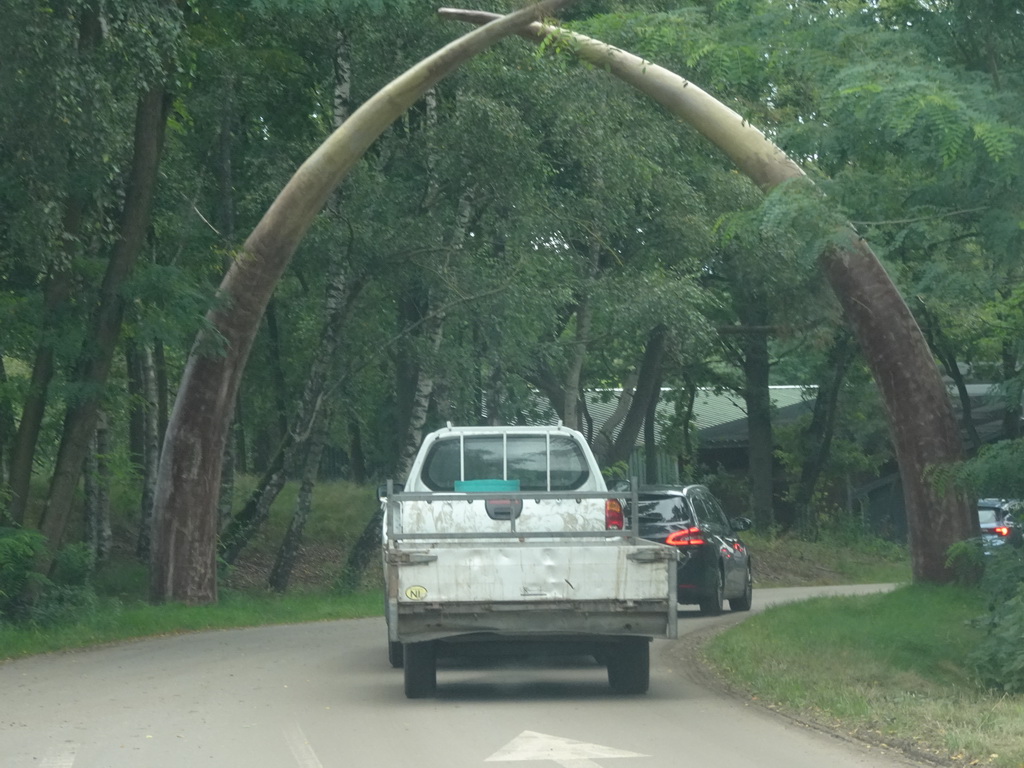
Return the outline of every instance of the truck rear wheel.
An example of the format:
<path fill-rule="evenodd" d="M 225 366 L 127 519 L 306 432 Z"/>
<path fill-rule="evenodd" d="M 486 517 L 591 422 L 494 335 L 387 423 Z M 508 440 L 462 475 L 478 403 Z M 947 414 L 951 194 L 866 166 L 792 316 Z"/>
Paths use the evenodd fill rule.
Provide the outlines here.
<path fill-rule="evenodd" d="M 436 648 L 434 642 L 421 642 L 404 644 L 404 690 L 407 698 L 426 698 L 436 694 Z"/>
<path fill-rule="evenodd" d="M 624 694 L 640 694 L 648 692 L 650 676 L 650 642 L 642 638 L 631 638 L 613 645 L 609 649 L 607 666 L 609 683 L 613 691 Z"/>
<path fill-rule="evenodd" d="M 403 668 L 404 659 L 403 644 L 400 642 L 388 640 L 388 656 L 389 662 L 393 668 Z"/>

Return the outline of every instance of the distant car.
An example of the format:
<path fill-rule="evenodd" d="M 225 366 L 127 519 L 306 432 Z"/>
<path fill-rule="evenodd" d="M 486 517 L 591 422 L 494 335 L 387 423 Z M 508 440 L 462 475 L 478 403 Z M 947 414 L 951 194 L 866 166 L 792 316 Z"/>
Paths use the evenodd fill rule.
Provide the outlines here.
<path fill-rule="evenodd" d="M 683 604 L 698 604 L 703 615 L 721 614 L 726 598 L 732 611 L 748 611 L 752 603 L 752 561 L 746 546 L 737 534 L 752 527 L 751 520 L 741 517 L 728 519 L 719 502 L 704 485 L 681 486 L 644 486 L 639 489 L 638 534 L 642 538 L 679 548 L 679 560 L 677 573 L 678 603 Z"/>
<path fill-rule="evenodd" d="M 978 500 L 978 513 L 981 530 L 983 535 L 994 535 L 1007 538 L 1017 523 L 1014 513 L 1022 507 L 1022 502 L 1015 500 L 989 498 Z"/>
<path fill-rule="evenodd" d="M 995 498 L 979 499 L 978 506 L 978 514 L 982 540 L 986 548 L 990 548 L 1000 546 L 1008 541 L 1015 535 L 1019 535 L 1017 530 L 1018 524 L 1017 515 L 1024 505 L 1021 501 Z"/>

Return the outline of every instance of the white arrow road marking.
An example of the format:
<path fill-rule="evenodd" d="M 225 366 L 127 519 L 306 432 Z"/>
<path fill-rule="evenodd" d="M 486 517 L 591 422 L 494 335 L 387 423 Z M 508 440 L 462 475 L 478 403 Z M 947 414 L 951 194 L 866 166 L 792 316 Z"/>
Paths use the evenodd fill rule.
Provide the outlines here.
<path fill-rule="evenodd" d="M 40 768 L 72 768 L 76 758 L 77 745 L 72 744 L 61 748 L 55 748 L 47 753 L 45 757 L 40 761 Z"/>
<path fill-rule="evenodd" d="M 615 758 L 646 757 L 646 755 L 539 733 L 531 731 L 523 731 L 520 735 L 486 759 L 487 762 L 525 761 L 552 761 L 564 768 L 600 768 L 592 759 L 601 758 Z"/>
<path fill-rule="evenodd" d="M 323 768 L 322 764 L 317 757 L 304 733 L 298 724 L 294 724 L 285 729 L 284 736 L 295 759 L 300 768 Z"/>

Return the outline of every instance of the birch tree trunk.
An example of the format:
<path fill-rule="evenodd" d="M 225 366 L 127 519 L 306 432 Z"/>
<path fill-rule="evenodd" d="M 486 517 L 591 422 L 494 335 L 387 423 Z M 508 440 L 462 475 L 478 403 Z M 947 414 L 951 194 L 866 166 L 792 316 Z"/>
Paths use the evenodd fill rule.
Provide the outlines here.
<path fill-rule="evenodd" d="M 269 586 L 277 592 L 283 592 L 287 590 L 295 567 L 298 562 L 304 537 L 304 529 L 309 518 L 312 506 L 312 498 L 317 479 L 319 466 L 328 431 L 330 420 L 328 407 L 317 412 L 302 474 L 300 487 L 292 517 L 269 576 Z"/>
<path fill-rule="evenodd" d="M 564 0 L 548 0 L 490 23 L 441 49 L 391 82 L 355 112 L 297 171 L 252 233 L 220 286 L 225 302 L 209 314 L 210 325 L 224 341 L 223 354 L 210 354 L 211 338 L 201 333 L 187 362 L 166 435 L 158 479 L 150 592 L 152 601 L 178 600 L 191 604 L 216 602 L 216 502 L 224 443 L 238 387 L 258 325 L 275 286 L 312 221 L 337 186 L 381 132 L 437 82 L 488 45 L 564 5 Z"/>
<path fill-rule="evenodd" d="M 113 541 L 110 519 L 110 487 L 111 475 L 109 463 L 109 431 L 105 412 L 98 413 L 96 430 L 90 444 L 91 449 L 85 461 L 85 506 L 86 538 L 91 551 L 93 563 L 105 561 L 109 557 Z"/>
<path fill-rule="evenodd" d="M 946 564 L 946 553 L 951 545 L 974 535 L 977 517 L 965 493 L 933 486 L 928 479 L 929 467 L 959 462 L 964 456 L 962 440 L 946 388 L 918 324 L 890 278 L 867 242 L 850 227 L 838 232 L 819 257 L 819 263 L 843 309 L 845 317 L 857 338 L 885 404 L 889 427 L 902 477 L 914 581 L 944 584 L 955 577 Z M 537 22 L 518 33 L 536 43 L 554 38 L 565 42 L 576 57 L 607 71 L 645 93 L 719 147 L 760 189 L 768 191 L 787 181 L 806 179 L 800 167 L 746 120 L 694 84 L 668 70 L 625 51 L 584 36 Z M 487 23 L 491 14 L 442 8 L 440 14 L 476 23 Z"/>
<path fill-rule="evenodd" d="M 139 529 L 136 545 L 136 557 L 142 561 L 147 562 L 150 554 L 152 535 L 153 507 L 160 447 L 158 386 L 156 368 L 151 347 L 145 346 L 140 350 L 142 382 L 144 399 L 143 418 L 143 445 L 144 467 L 142 483 L 143 487 L 140 502 L 140 518 Z"/>

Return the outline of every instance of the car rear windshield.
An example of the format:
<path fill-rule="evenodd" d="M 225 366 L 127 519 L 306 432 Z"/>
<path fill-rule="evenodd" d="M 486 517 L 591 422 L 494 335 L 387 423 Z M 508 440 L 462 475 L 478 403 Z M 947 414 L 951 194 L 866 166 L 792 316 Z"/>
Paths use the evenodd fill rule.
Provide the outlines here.
<path fill-rule="evenodd" d="M 588 464 L 581 448 L 575 440 L 565 435 L 456 435 L 439 439 L 432 447 L 423 465 L 422 480 L 428 489 L 438 492 L 449 492 L 455 490 L 456 481 L 500 480 L 517 481 L 521 491 L 565 491 L 581 489 L 590 478 Z"/>
<path fill-rule="evenodd" d="M 686 522 L 692 519 L 688 506 L 682 498 L 677 496 L 658 498 L 639 498 L 638 513 L 640 521 L 649 523 L 660 522 Z"/>
<path fill-rule="evenodd" d="M 999 521 L 1000 517 L 997 513 L 996 509 L 986 507 L 981 507 L 978 511 L 980 525 L 993 524 Z"/>

